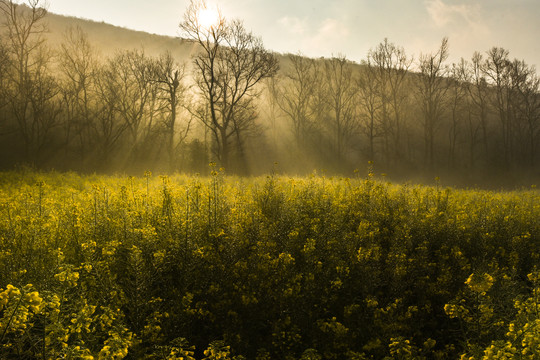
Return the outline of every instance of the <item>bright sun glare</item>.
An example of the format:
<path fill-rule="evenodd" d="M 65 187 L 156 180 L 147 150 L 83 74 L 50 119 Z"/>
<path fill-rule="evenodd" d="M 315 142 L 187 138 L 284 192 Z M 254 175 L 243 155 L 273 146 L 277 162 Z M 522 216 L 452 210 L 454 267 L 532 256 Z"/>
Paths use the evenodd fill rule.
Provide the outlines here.
<path fill-rule="evenodd" d="M 219 20 L 219 12 L 215 6 L 207 6 L 207 7 L 200 10 L 197 17 L 199 22 L 200 26 L 206 29 L 209 29 L 214 26 L 218 24 Z"/>

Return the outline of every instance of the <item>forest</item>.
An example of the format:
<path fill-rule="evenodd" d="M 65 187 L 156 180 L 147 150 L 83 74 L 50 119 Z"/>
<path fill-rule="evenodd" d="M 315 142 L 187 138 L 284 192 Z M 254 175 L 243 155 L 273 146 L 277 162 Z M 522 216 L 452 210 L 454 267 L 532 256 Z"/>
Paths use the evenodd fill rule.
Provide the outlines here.
<path fill-rule="evenodd" d="M 508 50 L 499 47 L 477 52 L 457 63 L 448 63 L 450 44 L 447 38 L 442 39 L 439 48 L 414 56 L 387 38 L 374 46 L 361 62 L 353 62 L 341 54 L 331 58 L 311 59 L 298 54 L 276 54 L 264 48 L 262 40 L 246 30 L 241 21 L 222 18 L 217 26 L 210 29 L 197 27 L 196 8 L 179 21 L 184 39 L 177 39 L 178 48 L 170 48 L 175 41 L 164 40 L 165 48 L 148 51 L 136 46 L 111 50 L 111 44 L 93 43 L 77 21 L 59 30 L 59 17 L 47 14 L 38 0 L 23 6 L 3 0 L 0 13 L 3 24 L 0 40 L 0 133 L 2 152 L 0 165 L 4 170 L 27 165 L 35 168 L 107 173 L 116 172 L 139 174 L 145 170 L 208 174 L 208 162 L 215 161 L 232 173 L 251 176 L 266 173 L 277 163 L 283 174 L 310 174 L 313 170 L 348 175 L 372 162 L 377 170 L 395 179 L 432 180 L 436 175 L 454 185 L 527 186 L 538 180 L 540 121 L 539 79 L 535 69 L 523 60 L 512 59 Z M 47 31 L 50 17 L 56 33 Z"/>

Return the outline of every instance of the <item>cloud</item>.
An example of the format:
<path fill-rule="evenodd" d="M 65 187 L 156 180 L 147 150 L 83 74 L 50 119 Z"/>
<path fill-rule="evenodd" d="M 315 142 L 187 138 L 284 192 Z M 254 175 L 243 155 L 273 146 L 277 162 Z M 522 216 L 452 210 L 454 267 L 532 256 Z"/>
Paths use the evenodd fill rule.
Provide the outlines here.
<path fill-rule="evenodd" d="M 350 32 L 347 26 L 342 22 L 333 18 L 326 18 L 320 22 L 316 29 L 308 39 L 307 38 L 306 45 L 311 49 L 316 50 L 319 52 L 336 54 L 345 51 L 347 47 L 345 44 Z"/>
<path fill-rule="evenodd" d="M 481 7 L 477 4 L 450 4 L 446 3 L 442 0 L 425 0 L 426 9 L 433 23 L 438 28 L 457 27 L 466 27 L 462 30 L 487 33 L 488 29 L 481 19 Z"/>
<path fill-rule="evenodd" d="M 347 27 L 341 22 L 336 19 L 331 18 L 327 18 L 322 22 L 317 35 L 319 37 L 322 39 L 330 39 L 347 37 L 349 35 L 349 31 Z"/>
<path fill-rule="evenodd" d="M 346 40 L 349 36 L 350 32 L 344 22 L 337 19 L 328 17 L 318 20 L 310 19 L 306 17 L 301 18 L 293 16 L 285 16 L 276 21 L 282 29 L 281 43 L 287 42 L 287 51 L 295 52 L 301 50 L 305 55 L 310 56 L 317 57 L 329 54 L 335 54 L 347 51 Z"/>
<path fill-rule="evenodd" d="M 299 35 L 304 34 L 307 32 L 308 28 L 307 20 L 305 19 L 301 19 L 297 17 L 292 17 L 286 16 L 279 19 L 278 22 L 280 25 L 285 27 L 290 33 Z"/>

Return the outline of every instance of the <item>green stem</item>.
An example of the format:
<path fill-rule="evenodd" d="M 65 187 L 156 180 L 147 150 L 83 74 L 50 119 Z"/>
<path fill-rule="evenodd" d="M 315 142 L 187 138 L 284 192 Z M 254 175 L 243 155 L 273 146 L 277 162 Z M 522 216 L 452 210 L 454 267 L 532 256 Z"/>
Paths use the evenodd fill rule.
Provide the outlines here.
<path fill-rule="evenodd" d="M 15 308 L 11 314 L 5 329 L 4 330 L 0 339 L 0 344 L 2 343 L 6 334 L 16 313 L 22 301 L 23 297 L 24 294 L 21 292 L 19 300 Z"/>

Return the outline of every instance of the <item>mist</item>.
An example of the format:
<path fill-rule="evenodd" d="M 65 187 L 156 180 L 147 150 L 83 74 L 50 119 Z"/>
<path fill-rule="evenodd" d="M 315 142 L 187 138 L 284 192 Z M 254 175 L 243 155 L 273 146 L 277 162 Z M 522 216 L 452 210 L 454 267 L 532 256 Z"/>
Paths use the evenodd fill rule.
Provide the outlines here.
<path fill-rule="evenodd" d="M 482 49 L 457 63 L 449 61 L 451 44 L 445 37 L 438 48 L 426 49 L 420 54 L 411 54 L 390 39 L 373 44 L 365 59 L 358 64 L 341 55 L 330 58 L 310 58 L 300 54 L 279 54 L 268 51 L 255 35 L 242 28 L 246 36 L 254 36 L 250 51 L 257 51 L 275 64 L 260 63 L 252 68 L 272 67 L 249 85 L 249 92 L 242 98 L 222 101 L 218 114 L 223 114 L 232 104 L 241 103 L 220 121 L 233 123 L 220 133 L 218 118 L 212 118 L 197 62 L 204 58 L 204 44 L 184 31 L 185 39 L 154 35 L 90 21 L 46 13 L 35 21 L 32 36 L 26 45 L 9 42 L 9 17 L 2 20 L 6 25 L 1 38 L 0 80 L 3 84 L 0 99 L 1 169 L 25 166 L 46 170 L 138 174 L 148 170 L 158 173 L 191 173 L 208 174 L 210 161 L 219 164 L 230 174 L 253 176 L 275 172 L 291 175 L 304 175 L 316 172 L 331 176 L 353 176 L 370 171 L 384 179 L 429 183 L 436 177 L 453 186 L 508 187 L 530 186 L 540 179 L 540 104 L 538 74 L 525 60 L 514 59 L 507 49 L 496 47 Z M 28 57 L 34 61 L 26 68 L 17 67 L 17 46 L 30 48 Z M 219 49 L 234 49 L 234 41 L 229 39 Z M 19 6 L 20 16 L 31 16 L 28 7 Z M 25 75 L 31 80 L 24 84 L 16 80 Z M 209 38 L 210 47 L 218 44 Z"/>

